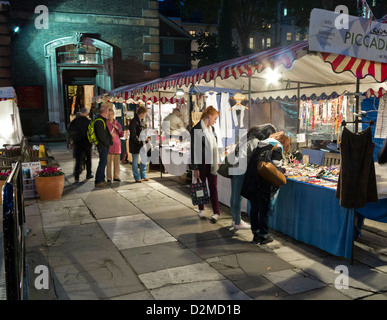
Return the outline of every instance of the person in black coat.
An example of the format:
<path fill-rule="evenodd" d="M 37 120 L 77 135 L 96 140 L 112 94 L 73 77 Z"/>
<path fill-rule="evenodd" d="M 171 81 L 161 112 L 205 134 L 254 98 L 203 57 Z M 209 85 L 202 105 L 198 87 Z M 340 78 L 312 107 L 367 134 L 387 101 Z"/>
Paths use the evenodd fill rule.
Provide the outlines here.
<path fill-rule="evenodd" d="M 219 112 L 212 106 L 208 106 L 202 114 L 201 119 L 191 130 L 191 168 L 193 171 L 194 178 L 204 183 L 207 179 L 210 193 L 210 199 L 213 211 L 213 215 L 211 217 L 211 222 L 215 223 L 218 219 L 220 215 L 219 204 L 218 200 L 217 179 L 218 162 L 219 158 L 218 152 L 217 137 L 213 126 L 216 122 L 219 116 Z M 203 203 L 199 207 L 199 218 L 205 218 Z"/>
<path fill-rule="evenodd" d="M 144 120 L 146 117 L 148 110 L 145 106 L 140 106 L 137 110 L 134 118 L 130 121 L 129 128 L 130 133 L 129 142 L 129 150 L 132 155 L 132 165 L 133 175 L 136 182 L 140 183 L 143 181 L 148 181 L 147 174 L 146 176 L 147 166 L 146 159 L 147 155 L 145 151 L 144 154 L 141 149 L 144 147 L 147 142 L 145 138 L 145 134 L 143 137 L 141 134 L 146 128 Z M 139 158 L 141 159 L 140 166 L 140 173 L 138 166 Z"/>
<path fill-rule="evenodd" d="M 107 126 L 107 120 L 109 109 L 107 105 L 102 105 L 99 109 L 99 116 L 95 119 L 94 126 L 95 133 L 98 141 L 97 148 L 99 155 L 99 162 L 98 167 L 96 172 L 95 185 L 96 188 L 102 188 L 108 186 L 108 182 L 105 179 L 105 171 L 107 164 L 107 159 L 110 146 L 114 144 L 110 133 Z"/>
<path fill-rule="evenodd" d="M 250 158 L 246 171 L 241 192 L 241 195 L 249 200 L 251 204 L 250 216 L 251 228 L 253 235 L 252 243 L 266 244 L 274 240 L 272 238 L 268 233 L 268 214 L 271 201 L 278 188 L 273 187 L 258 174 L 257 167 L 260 156 L 264 151 L 273 149 L 276 144 L 277 146 L 272 153 L 272 162 L 277 168 L 279 170 L 284 173 L 285 169 L 282 166 L 283 153 L 288 153 L 290 149 L 290 138 L 282 132 L 276 132 L 278 133 L 271 134 L 269 138 L 259 142 L 257 147 L 254 150 Z"/>
<path fill-rule="evenodd" d="M 377 156 L 377 159 L 379 164 L 383 164 L 387 163 L 387 138 L 384 142 L 383 148 L 380 150 Z"/>
<path fill-rule="evenodd" d="M 86 179 L 90 179 L 93 178 L 91 167 L 91 144 L 88 139 L 87 132 L 90 121 L 88 117 L 89 114 L 86 108 L 81 108 L 79 117 L 74 119 L 70 124 L 69 129 L 69 133 L 70 139 L 73 145 L 73 154 L 75 159 L 74 176 L 75 183 L 79 183 L 79 177 L 82 170 L 81 168 L 83 158 L 85 162 L 87 172 Z"/>

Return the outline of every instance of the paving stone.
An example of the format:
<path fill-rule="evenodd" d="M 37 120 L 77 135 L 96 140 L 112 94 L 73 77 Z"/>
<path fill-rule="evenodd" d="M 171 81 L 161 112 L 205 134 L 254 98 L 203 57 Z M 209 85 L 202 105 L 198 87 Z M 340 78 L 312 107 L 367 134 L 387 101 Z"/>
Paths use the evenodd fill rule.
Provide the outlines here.
<path fill-rule="evenodd" d="M 262 250 L 256 246 L 258 245 L 251 244 L 241 240 L 230 237 L 220 237 L 218 238 L 201 241 L 188 242 L 184 244 L 188 247 L 203 259 L 231 254 L 232 253 L 251 251 L 258 250 Z"/>
<path fill-rule="evenodd" d="M 118 193 L 108 187 L 107 189 L 103 190 L 95 190 L 92 192 L 84 199 L 85 203 L 93 213 L 96 219 L 102 219 L 106 218 L 122 216 L 131 215 L 135 215 L 141 213 L 139 209 L 134 206 L 127 200 Z"/>
<path fill-rule="evenodd" d="M 138 274 L 148 273 L 159 270 L 181 266 L 198 263 L 202 261 L 198 256 L 178 242 L 170 242 L 149 246 L 129 249 L 121 251 L 123 255 Z"/>
<path fill-rule="evenodd" d="M 142 214 L 130 216 L 113 218 L 99 220 L 100 225 L 119 250 L 163 243 L 176 241 L 177 240 L 146 216 Z"/>
<path fill-rule="evenodd" d="M 250 300 L 252 299 L 233 284 L 233 283 L 227 280 L 220 280 L 216 281 L 212 280 L 211 281 L 199 282 L 184 284 L 180 284 L 168 286 L 151 290 L 149 291 L 156 300 L 189 300 L 193 301 L 198 300 Z"/>
<path fill-rule="evenodd" d="M 341 293 L 337 290 L 333 288 L 329 287 L 321 287 L 323 288 L 319 288 L 304 292 L 297 294 L 289 295 L 282 298 L 284 300 L 335 300 L 333 301 L 340 300 L 351 300 L 350 298 Z"/>
<path fill-rule="evenodd" d="M 139 277 L 145 286 L 149 289 L 153 289 L 162 287 L 168 285 L 185 283 L 198 282 L 205 282 L 213 280 L 220 280 L 225 278 L 214 269 L 205 262 L 190 265 L 166 269 L 144 274 L 139 275 Z"/>
<path fill-rule="evenodd" d="M 45 228 L 45 236 L 46 242 L 48 246 L 52 246 L 65 244 L 70 242 L 83 241 L 93 241 L 96 239 L 107 239 L 106 235 L 101 228 L 98 223 L 94 222 L 89 224 L 77 226 L 73 226 L 50 228 Z"/>
<path fill-rule="evenodd" d="M 278 271 L 287 269 L 292 268 L 292 265 L 286 262 L 274 255 L 260 250 L 255 250 L 257 251 L 252 251 L 237 253 L 230 255 L 226 255 L 218 257 L 215 261 L 210 263 L 210 259 L 206 259 L 208 263 L 220 272 L 229 270 L 235 268 L 240 268 L 246 276 L 253 275 L 260 275 L 265 273 L 270 272 Z"/>
<path fill-rule="evenodd" d="M 148 300 L 154 300 L 153 296 L 147 291 L 140 291 L 142 292 L 138 292 L 130 294 L 120 296 L 111 298 L 108 300 L 139 300 L 143 301 Z"/>
<path fill-rule="evenodd" d="M 92 241 L 79 241 L 63 244 L 59 246 L 53 246 L 49 248 L 49 261 L 54 277 L 58 299 L 63 300 L 72 299 L 76 300 L 80 299 L 84 300 L 103 299 L 143 291 L 144 287 L 140 283 L 136 274 L 128 265 L 109 239 L 95 239 Z"/>
<path fill-rule="evenodd" d="M 387 274 L 380 272 L 379 271 L 360 264 L 355 261 L 352 266 L 348 260 L 341 259 L 330 255 L 329 257 L 312 259 L 306 259 L 293 261 L 292 264 L 298 268 L 303 270 L 314 277 L 327 284 L 334 286 L 335 281 L 339 274 L 334 272 L 337 266 L 344 266 L 348 268 L 349 281 L 348 279 L 349 289 L 342 289 L 340 292 L 353 299 L 365 297 L 382 290 L 386 290 L 387 286 Z"/>
<path fill-rule="evenodd" d="M 293 294 L 312 290 L 318 288 L 324 287 L 325 284 L 317 280 L 311 278 L 304 274 L 299 273 L 293 270 L 287 269 L 289 270 L 284 270 L 280 271 L 267 273 L 263 275 L 264 277 L 272 282 L 283 290 L 289 294 Z"/>
<path fill-rule="evenodd" d="M 86 206 L 82 205 L 81 207 L 67 207 L 51 210 L 41 210 L 42 219 L 44 228 L 59 227 L 67 226 L 72 225 L 79 225 L 84 224 L 91 223 L 95 222 L 95 220 Z"/>

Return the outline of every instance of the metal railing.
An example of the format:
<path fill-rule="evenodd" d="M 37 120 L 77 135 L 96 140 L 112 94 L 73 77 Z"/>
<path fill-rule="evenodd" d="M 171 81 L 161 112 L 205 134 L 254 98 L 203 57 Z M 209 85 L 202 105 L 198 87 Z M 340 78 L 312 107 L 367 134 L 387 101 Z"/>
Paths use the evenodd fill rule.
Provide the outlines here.
<path fill-rule="evenodd" d="M 5 279 L 7 300 L 24 300 L 29 293 L 24 292 L 27 272 L 25 245 L 25 216 L 23 192 L 22 167 L 21 162 L 18 160 L 12 171 L 3 187 L 2 193 L 3 207 L 3 231 L 4 253 Z"/>

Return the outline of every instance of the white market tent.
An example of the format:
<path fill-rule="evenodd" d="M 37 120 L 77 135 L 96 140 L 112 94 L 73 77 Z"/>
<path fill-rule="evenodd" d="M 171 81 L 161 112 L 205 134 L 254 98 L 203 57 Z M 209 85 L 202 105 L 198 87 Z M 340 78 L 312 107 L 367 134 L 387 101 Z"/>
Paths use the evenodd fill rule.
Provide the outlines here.
<path fill-rule="evenodd" d="M 2 148 L 5 144 L 9 144 L 13 145 L 21 143 L 23 137 L 23 133 L 20 120 L 19 109 L 17 105 L 16 93 L 12 87 L 2 87 L 0 90 L 0 148 Z"/>
<path fill-rule="evenodd" d="M 287 46 L 269 49 L 246 56 L 183 72 L 159 79 L 117 88 L 106 94 L 113 99 L 129 99 L 155 102 L 164 99 L 174 99 L 176 91 L 179 87 L 184 90 L 186 94 L 183 98 L 187 99 L 189 90 L 192 86 L 202 86 L 235 89 L 240 89 L 250 97 L 249 102 L 257 99 L 261 101 L 268 99 L 284 99 L 289 98 L 294 100 L 327 99 L 333 94 L 340 95 L 344 93 L 365 93 L 368 97 L 372 95 L 380 98 L 387 90 L 387 64 L 360 59 L 342 55 L 308 51 L 308 41 L 302 41 Z M 268 80 L 274 77 L 273 71 L 279 75 L 279 81 L 268 84 Z M 94 97 L 94 101 L 98 101 L 101 97 Z"/>

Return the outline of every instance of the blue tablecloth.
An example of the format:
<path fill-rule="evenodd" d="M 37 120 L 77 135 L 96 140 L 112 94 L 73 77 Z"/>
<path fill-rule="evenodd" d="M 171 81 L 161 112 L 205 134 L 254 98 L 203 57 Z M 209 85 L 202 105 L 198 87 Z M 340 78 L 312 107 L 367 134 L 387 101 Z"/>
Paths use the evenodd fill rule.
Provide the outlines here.
<path fill-rule="evenodd" d="M 287 179 L 287 184 L 281 187 L 279 191 L 277 200 L 272 213 L 269 217 L 269 226 L 273 229 L 284 233 L 295 239 L 317 247 L 334 255 L 348 258 L 352 257 L 354 209 L 346 209 L 341 207 L 338 200 L 335 196 L 335 190 L 330 189 L 323 187 L 296 181 L 291 179 Z"/>

